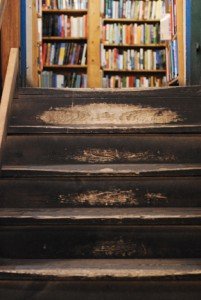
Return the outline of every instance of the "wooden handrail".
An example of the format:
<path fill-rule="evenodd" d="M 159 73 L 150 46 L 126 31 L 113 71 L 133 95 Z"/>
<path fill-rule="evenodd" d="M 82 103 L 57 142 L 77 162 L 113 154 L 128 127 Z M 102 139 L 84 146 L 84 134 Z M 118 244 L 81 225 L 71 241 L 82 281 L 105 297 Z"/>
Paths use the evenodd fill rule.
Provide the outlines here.
<path fill-rule="evenodd" d="M 7 134 L 8 119 L 11 106 L 14 95 L 17 77 L 19 65 L 19 49 L 17 48 L 12 48 L 10 52 L 9 60 L 5 79 L 2 96 L 0 106 L 0 169 L 1 171 L 2 161 L 2 157 L 5 145 L 5 142 Z"/>
<path fill-rule="evenodd" d="M 2 25 L 5 9 L 7 4 L 7 0 L 0 0 L 0 30 Z"/>

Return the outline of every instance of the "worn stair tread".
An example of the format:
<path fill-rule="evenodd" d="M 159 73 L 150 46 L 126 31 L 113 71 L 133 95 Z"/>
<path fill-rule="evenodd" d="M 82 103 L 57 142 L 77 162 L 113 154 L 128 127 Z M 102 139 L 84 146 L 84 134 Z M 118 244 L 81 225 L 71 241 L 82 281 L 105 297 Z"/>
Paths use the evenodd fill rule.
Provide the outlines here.
<path fill-rule="evenodd" d="M 69 164 L 67 165 L 21 165 L 23 166 L 15 165 L 3 165 L 2 170 L 2 175 L 25 176 L 33 175 L 44 176 L 62 176 L 60 175 L 69 176 L 129 176 L 168 176 L 197 175 L 201 174 L 201 164 L 106 164 L 102 165 L 98 164 L 90 165 L 79 164 L 75 165 Z"/>
<path fill-rule="evenodd" d="M 111 164 L 152 163 L 178 163 L 180 164 L 185 163 L 192 164 L 201 162 L 201 134 L 154 134 L 128 135 L 94 135 L 90 134 L 86 135 L 82 134 L 72 135 L 34 134 L 29 135 L 8 135 L 6 142 L 6 146 L 3 157 L 4 164 L 15 165 L 21 165 L 34 164 L 39 165 L 69 164 L 103 164 L 107 163 Z"/>
<path fill-rule="evenodd" d="M 109 92 L 105 98 L 96 97 L 92 98 L 87 95 L 81 98 L 70 97 L 69 99 L 55 95 L 50 97 L 46 95 L 38 97 L 28 96 L 24 98 L 14 99 L 12 109 L 9 133 L 34 133 L 38 132 L 43 133 L 90 133 L 88 132 L 97 133 L 151 133 L 156 132 L 158 133 L 201 132 L 201 123 L 200 119 L 201 105 L 200 97 L 188 96 L 188 98 L 181 98 L 173 97 L 173 95 L 157 97 L 143 97 L 132 94 L 119 97 L 110 97 Z"/>
<path fill-rule="evenodd" d="M 9 209 L 0 209 L 0 224 L 5 225 L 42 225 L 40 224 L 49 225 L 63 225 L 67 224 L 84 225 L 98 225 L 102 224 L 119 225 L 171 225 L 201 225 L 201 208 L 128 208 L 82 208 L 78 209 L 74 208 L 46 209 Z"/>
<path fill-rule="evenodd" d="M 99 259 L 57 260 L 23 260 L 1 259 L 0 262 L 0 279 L 7 279 L 18 280 L 22 279 L 27 280 L 31 279 L 54 280 L 129 280 L 133 281 L 154 280 L 197 280 L 201 278 L 201 259 L 148 259 L 138 259 L 134 260 L 128 259 L 105 259 Z"/>

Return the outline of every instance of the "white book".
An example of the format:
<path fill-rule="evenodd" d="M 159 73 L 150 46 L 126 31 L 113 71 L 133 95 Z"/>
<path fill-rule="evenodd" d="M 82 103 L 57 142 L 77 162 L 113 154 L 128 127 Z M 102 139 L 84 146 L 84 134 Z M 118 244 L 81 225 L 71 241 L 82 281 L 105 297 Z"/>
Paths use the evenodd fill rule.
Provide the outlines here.
<path fill-rule="evenodd" d="M 160 35 L 161 41 L 167 41 L 171 40 L 171 18 L 170 14 L 167 14 L 161 19 L 160 24 Z"/>
<path fill-rule="evenodd" d="M 87 49 L 87 45 L 85 42 L 82 55 L 81 64 L 81 65 L 85 65 L 86 63 L 86 55 Z"/>

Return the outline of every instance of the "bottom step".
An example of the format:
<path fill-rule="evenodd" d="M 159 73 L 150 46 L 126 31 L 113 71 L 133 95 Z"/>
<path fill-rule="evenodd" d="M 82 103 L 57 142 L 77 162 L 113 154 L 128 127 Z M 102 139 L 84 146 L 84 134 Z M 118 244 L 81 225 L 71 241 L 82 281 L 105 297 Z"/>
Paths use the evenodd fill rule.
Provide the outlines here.
<path fill-rule="evenodd" d="M 201 290 L 201 260 L 193 260 L 36 260 L 0 260 L 0 291 L 1 299 L 6 300 L 20 300 L 24 299 L 41 300 L 81 300 L 134 300 L 142 300 L 146 299 L 153 300 L 157 299 L 162 300 L 200 300 Z"/>
<path fill-rule="evenodd" d="M 201 259 L 181 259 L 183 260 L 165 259 L 161 260 L 155 259 L 138 259 L 134 260 L 126 259 L 120 259 L 106 260 L 102 259 L 68 260 L 12 260 L 2 259 L 0 262 L 0 279 L 10 279 L 17 280 L 21 279 L 26 280 L 34 279 L 39 280 L 129 280 L 133 281 L 150 280 L 201 280 Z"/>

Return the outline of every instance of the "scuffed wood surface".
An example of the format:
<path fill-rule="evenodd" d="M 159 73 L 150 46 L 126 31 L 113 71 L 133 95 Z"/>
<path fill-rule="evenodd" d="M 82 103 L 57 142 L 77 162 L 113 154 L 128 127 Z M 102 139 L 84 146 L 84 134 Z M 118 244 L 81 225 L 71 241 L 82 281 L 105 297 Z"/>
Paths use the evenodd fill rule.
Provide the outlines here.
<path fill-rule="evenodd" d="M 7 137 L 6 148 L 4 154 L 4 164 L 11 165 L 39 164 L 43 165 L 66 164 L 102 164 L 109 163 L 113 164 L 138 163 L 197 163 L 201 162 L 201 134 L 194 135 L 190 134 L 187 136 L 179 134 L 132 135 L 79 135 L 52 135 L 48 134 L 38 135 L 33 135 L 12 135 Z"/>
<path fill-rule="evenodd" d="M 200 98 L 192 97 L 182 99 L 170 97 L 157 98 L 157 97 L 152 98 L 128 97 L 115 99 L 109 98 L 102 100 L 98 99 L 82 98 L 69 99 L 53 97 L 52 98 L 46 97 L 32 98 L 32 96 L 24 99 L 15 99 L 13 105 L 12 116 L 10 124 L 10 132 L 31 133 L 43 132 L 78 133 L 97 133 L 123 133 L 142 132 L 146 133 L 153 132 L 163 133 L 164 132 L 201 132 L 201 123 L 200 119 L 201 105 Z M 127 111 L 121 113 L 121 106 Z M 116 113 L 113 113 L 115 107 Z M 98 110 L 94 107 L 98 106 Z"/>
<path fill-rule="evenodd" d="M 16 178 L 0 179 L 0 208 L 59 208 L 82 207 L 172 207 L 200 207 L 201 183 L 201 177 L 150 177 L 101 177 L 95 178 L 91 177 L 87 178 L 79 177 L 68 178 L 59 176 L 59 178 L 51 177 L 53 178 Z"/>
<path fill-rule="evenodd" d="M 88 209 L 84 208 L 78 209 L 66 209 L 61 209 L 9 209 L 0 209 L 0 224 L 8 226 L 21 225 L 66 225 L 70 224 L 83 225 L 147 225 L 193 225 L 201 225 L 201 208 L 133 208 L 135 209 L 129 208 L 94 208 Z"/>
<path fill-rule="evenodd" d="M 193 281 L 201 278 L 201 259 L 187 260 L 180 260 L 59 260 L 55 261 L 49 260 L 1 260 L 0 263 L 0 278 L 6 279 L 10 278 L 15 279 L 35 279 L 58 280 L 105 280 L 103 279 L 140 281 L 147 280 L 167 280 L 186 279 L 191 278 Z"/>

